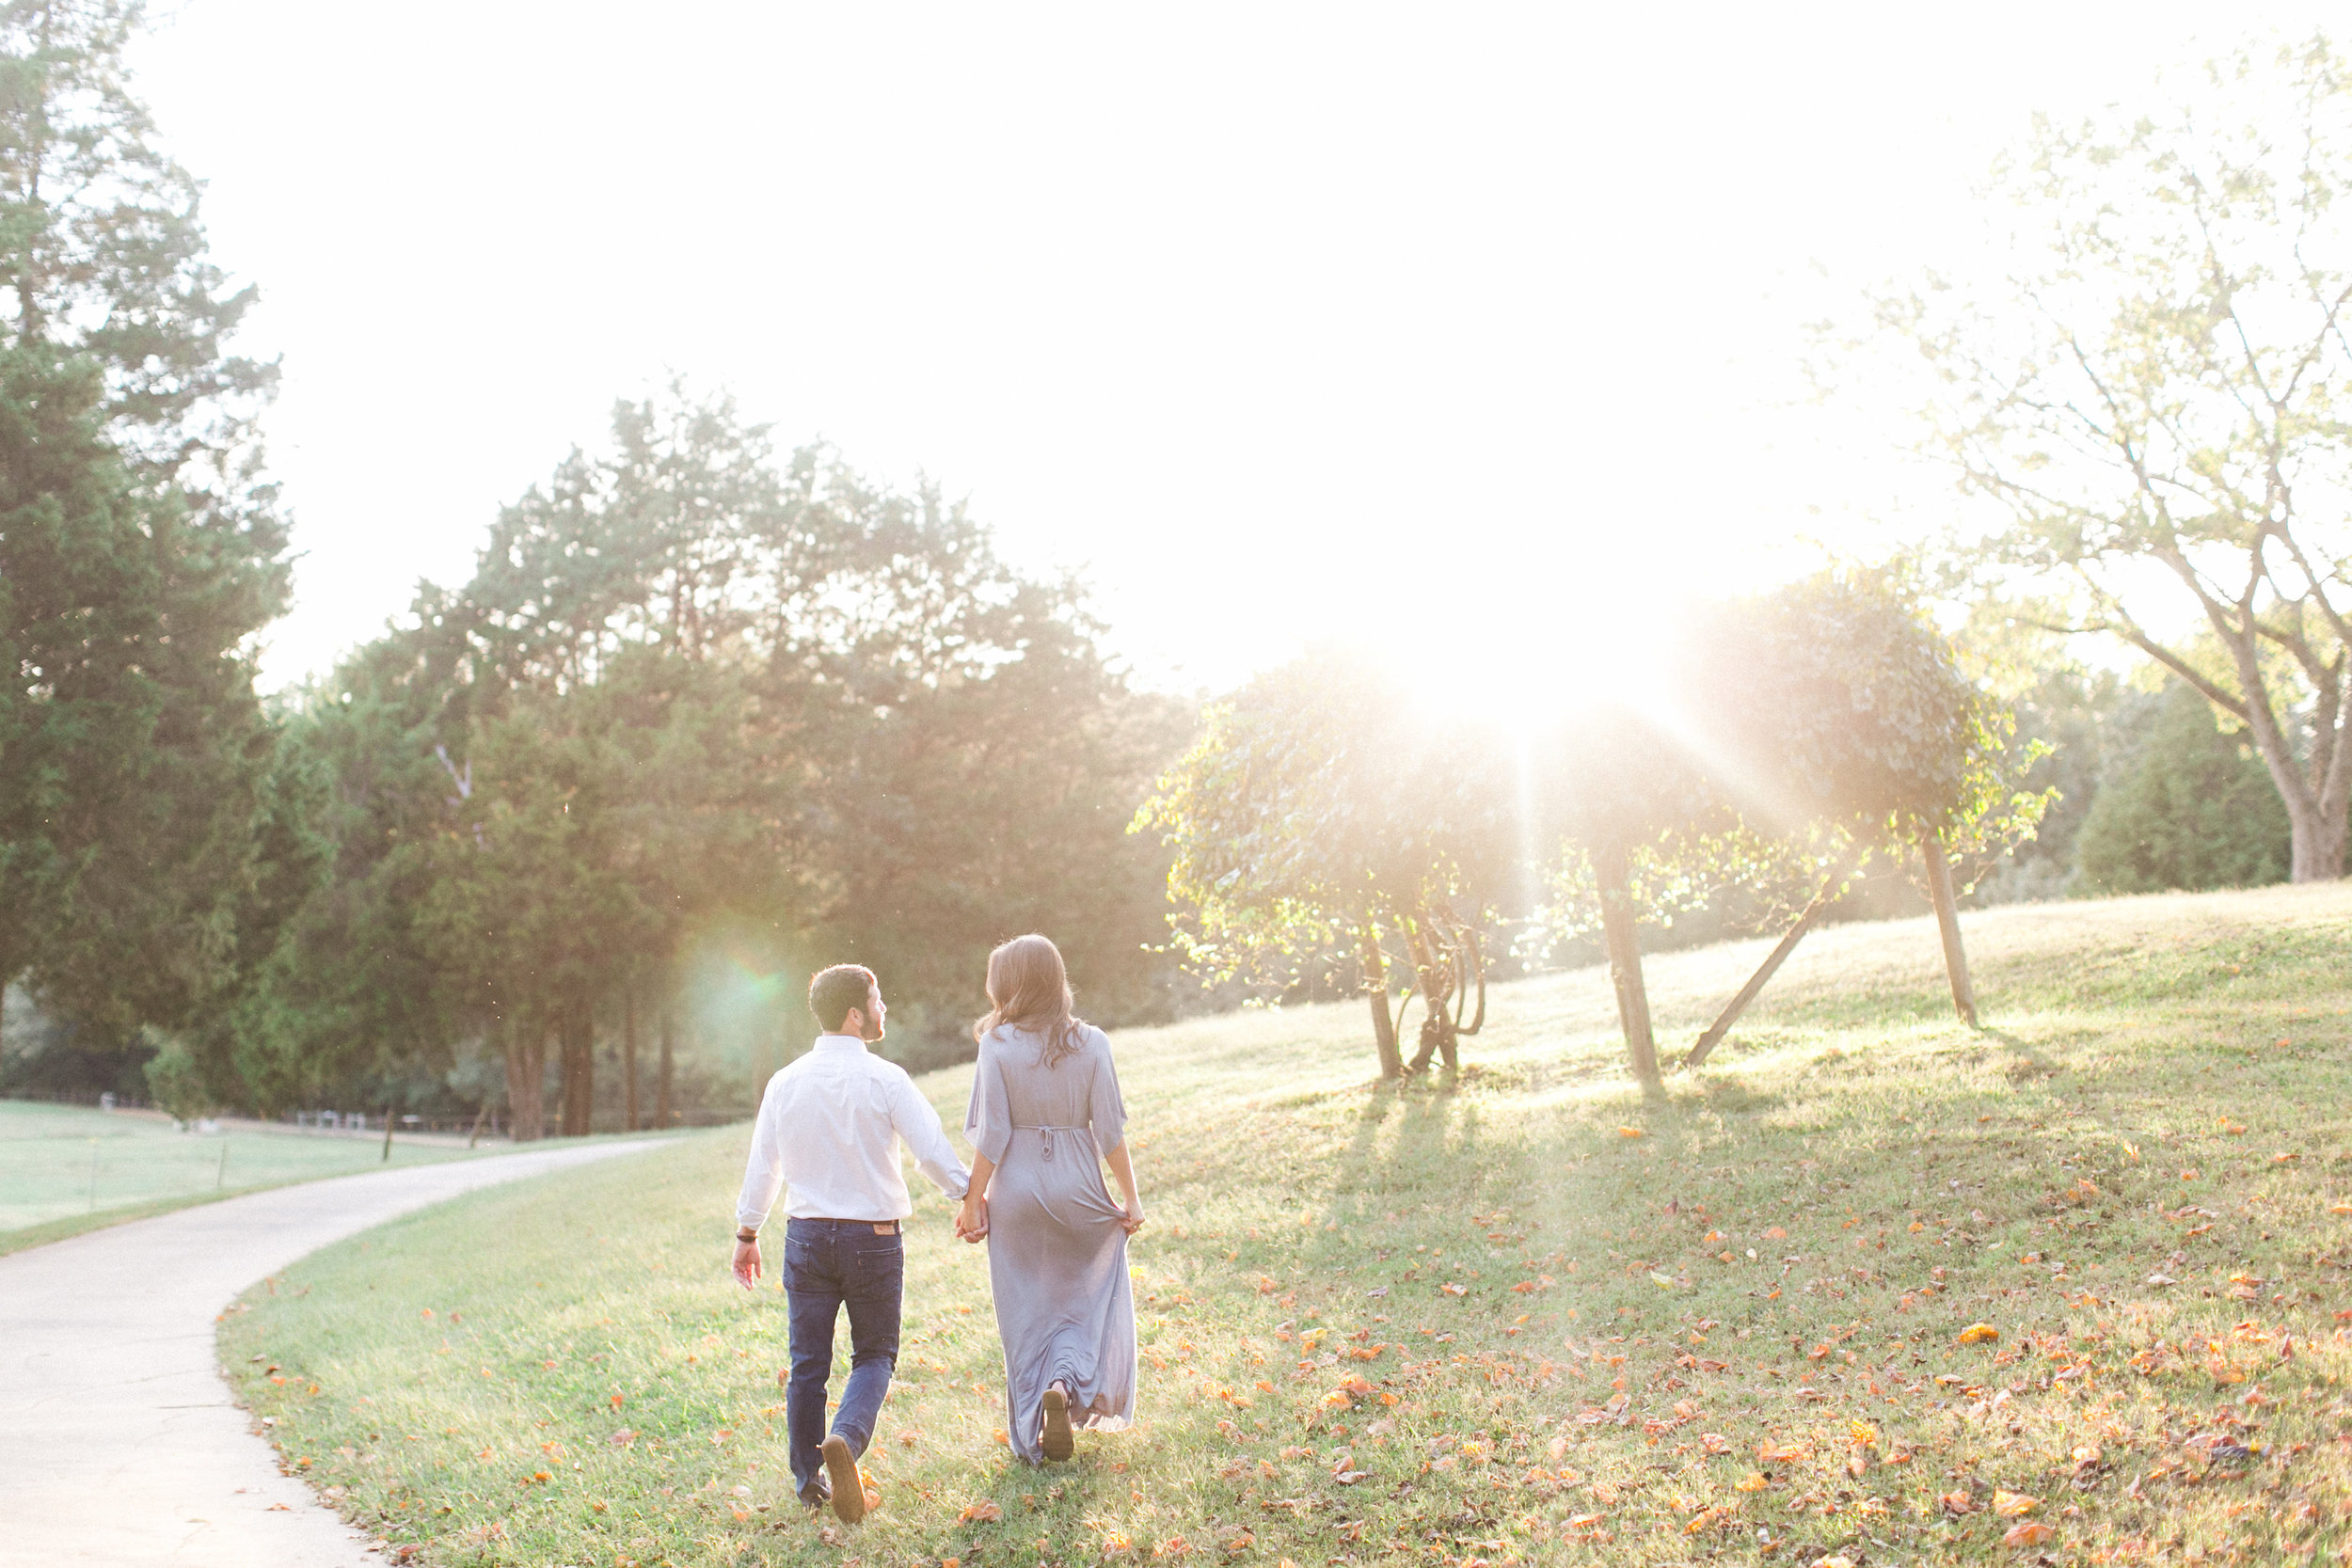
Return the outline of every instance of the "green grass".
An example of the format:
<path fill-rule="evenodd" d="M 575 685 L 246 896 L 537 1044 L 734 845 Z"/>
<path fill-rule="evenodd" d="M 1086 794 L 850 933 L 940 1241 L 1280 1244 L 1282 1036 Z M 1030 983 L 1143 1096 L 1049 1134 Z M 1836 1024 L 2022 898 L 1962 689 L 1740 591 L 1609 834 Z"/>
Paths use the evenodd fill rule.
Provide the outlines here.
<path fill-rule="evenodd" d="M 1380 1086 L 1357 1007 L 1248 1013 L 1117 1037 L 1152 1226 L 1134 1250 L 1145 1374 L 1136 1431 L 1081 1440 L 1074 1463 L 1032 1472 L 1000 1447 L 1001 1375 L 980 1254 L 951 1242 L 945 1200 L 921 1196 L 909 1241 L 907 1336 L 870 1464 L 889 1501 L 854 1530 L 803 1516 L 792 1501 L 781 1436 L 782 1296 L 734 1291 L 723 1273 L 743 1132 L 725 1130 L 629 1161 L 471 1196 L 306 1261 L 246 1298 L 222 1327 L 224 1358 L 287 1457 L 347 1514 L 431 1564 L 1239 1564 L 1777 1561 L 2336 1561 L 2352 1499 L 2351 1154 L 2345 1091 L 2352 1009 L 2352 888 L 2331 887 L 1989 911 L 1967 923 L 1988 1027 L 1956 1025 L 1924 924 L 1834 928 L 1813 938 L 1711 1068 L 1648 1103 L 1624 1079 L 1606 976 L 1590 971 L 1503 988 L 1457 1082 Z M 1661 958 L 1651 971 L 1659 1017 L 1685 1043 L 1758 952 L 1745 945 Z M 2005 1549 L 2001 1494 L 2026 1497 L 2049 1541 Z M 925 1080 L 957 1126 L 968 1069 Z"/>
<path fill-rule="evenodd" d="M 0 1100 L 0 1255 L 95 1228 L 262 1188 L 382 1167 L 381 1140 L 239 1129 L 225 1134 L 182 1133 L 167 1121 L 140 1115 Z M 404 1143 L 395 1135 L 390 1164 L 405 1166 L 468 1156 L 463 1148 Z"/>

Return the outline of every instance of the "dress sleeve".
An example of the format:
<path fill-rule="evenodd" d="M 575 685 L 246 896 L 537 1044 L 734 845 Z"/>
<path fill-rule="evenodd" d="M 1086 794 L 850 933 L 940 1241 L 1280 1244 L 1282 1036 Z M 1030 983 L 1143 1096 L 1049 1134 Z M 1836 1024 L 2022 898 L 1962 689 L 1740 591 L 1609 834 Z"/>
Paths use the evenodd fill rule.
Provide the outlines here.
<path fill-rule="evenodd" d="M 1123 1142 L 1126 1113 L 1107 1037 L 1098 1029 L 1095 1034 L 1100 1049 L 1089 1089 L 1089 1120 L 1100 1155 L 1105 1156 Z"/>
<path fill-rule="evenodd" d="M 975 1073 L 964 1134 L 977 1154 L 999 1165 L 1010 1143 L 1011 1124 L 1008 1093 L 1003 1077 L 1000 1057 L 992 1040 L 982 1044 Z"/>

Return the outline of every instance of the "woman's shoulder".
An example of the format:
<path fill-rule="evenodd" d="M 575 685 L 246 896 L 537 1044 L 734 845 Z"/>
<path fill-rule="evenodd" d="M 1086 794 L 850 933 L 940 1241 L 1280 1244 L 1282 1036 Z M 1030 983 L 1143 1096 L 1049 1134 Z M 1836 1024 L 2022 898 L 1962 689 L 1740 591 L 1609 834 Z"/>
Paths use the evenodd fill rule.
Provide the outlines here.
<path fill-rule="evenodd" d="M 1092 1023 L 1082 1023 L 1078 1031 L 1080 1049 L 1089 1054 L 1107 1058 L 1111 1053 L 1110 1042 L 1106 1031 Z"/>

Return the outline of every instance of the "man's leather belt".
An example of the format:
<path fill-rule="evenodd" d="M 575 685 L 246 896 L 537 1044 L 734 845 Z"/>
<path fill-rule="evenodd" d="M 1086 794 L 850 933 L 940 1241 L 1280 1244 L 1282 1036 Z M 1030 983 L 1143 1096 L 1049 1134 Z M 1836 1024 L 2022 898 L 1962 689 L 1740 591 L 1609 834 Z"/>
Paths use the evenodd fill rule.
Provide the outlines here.
<path fill-rule="evenodd" d="M 818 1217 L 810 1217 L 811 1223 L 837 1226 L 870 1226 L 873 1232 L 878 1235 L 895 1235 L 900 1233 L 900 1222 L 895 1220 L 883 1222 L 874 1222 Z"/>

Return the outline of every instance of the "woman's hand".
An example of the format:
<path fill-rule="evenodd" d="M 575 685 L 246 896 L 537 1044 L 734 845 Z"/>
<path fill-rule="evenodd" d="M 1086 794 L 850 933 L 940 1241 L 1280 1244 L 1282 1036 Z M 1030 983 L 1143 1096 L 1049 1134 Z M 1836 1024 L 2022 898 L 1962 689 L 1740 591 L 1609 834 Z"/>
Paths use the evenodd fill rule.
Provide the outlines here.
<path fill-rule="evenodd" d="M 1126 1233 L 1132 1237 L 1141 1229 L 1145 1222 L 1144 1210 L 1139 1198 L 1128 1200 L 1119 1222 Z"/>
<path fill-rule="evenodd" d="M 977 1243 L 986 1237 L 988 1230 L 987 1206 L 985 1196 L 976 1188 L 967 1194 L 956 1217 L 955 1229 L 959 1238 L 968 1243 Z"/>

